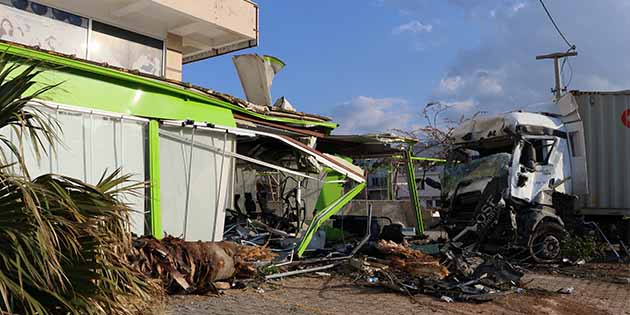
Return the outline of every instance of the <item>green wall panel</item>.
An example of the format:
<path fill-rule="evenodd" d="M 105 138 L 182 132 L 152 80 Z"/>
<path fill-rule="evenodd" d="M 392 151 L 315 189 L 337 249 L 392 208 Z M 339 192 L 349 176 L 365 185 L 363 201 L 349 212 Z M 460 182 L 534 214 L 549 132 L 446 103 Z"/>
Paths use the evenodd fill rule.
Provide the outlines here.
<path fill-rule="evenodd" d="M 51 101 L 72 105 L 147 117 L 178 120 L 188 119 L 230 126 L 235 126 L 235 122 L 232 116 L 232 111 L 240 112 L 251 116 L 270 121 L 303 125 L 315 125 L 333 129 L 337 127 L 336 123 L 330 122 L 317 122 L 286 118 L 274 117 L 253 112 L 241 107 L 212 97 L 199 92 L 192 91 L 169 83 L 96 65 L 89 63 L 18 46 L 0 43 L 0 49 L 9 54 L 33 60 L 43 61 L 55 69 L 48 71 L 39 78 L 40 82 L 51 84 L 63 82 L 61 86 L 48 96 Z"/>

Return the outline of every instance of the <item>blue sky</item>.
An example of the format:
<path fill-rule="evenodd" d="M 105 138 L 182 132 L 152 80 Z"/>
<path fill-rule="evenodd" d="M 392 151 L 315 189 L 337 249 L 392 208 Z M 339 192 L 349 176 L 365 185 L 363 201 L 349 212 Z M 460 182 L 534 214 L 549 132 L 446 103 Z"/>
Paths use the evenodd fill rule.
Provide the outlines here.
<path fill-rule="evenodd" d="M 536 110 L 545 108 L 551 99 L 552 71 L 551 64 L 533 60 L 536 54 L 567 50 L 566 46 L 554 31 L 537 0 L 322 0 L 315 2 L 288 0 L 260 1 L 260 42 L 257 48 L 237 52 L 275 55 L 288 64 L 274 79 L 272 94 L 274 99 L 285 95 L 298 110 L 331 116 L 342 125 L 338 132 L 378 132 L 398 128 L 410 130 L 422 125 L 420 111 L 427 102 L 436 100 L 453 106 L 456 114 L 468 115 L 477 111 L 498 112 L 521 108 Z M 547 0 L 548 6 L 567 35 L 577 45 L 580 56 L 571 63 L 574 74 L 570 89 L 619 89 L 630 86 L 625 74 L 628 67 L 608 63 L 625 61 L 625 53 L 610 50 L 630 48 L 625 34 L 619 28 L 629 29 L 626 14 L 630 8 L 624 1 Z M 229 54 L 186 65 L 184 69 L 184 80 L 216 90 L 242 97 L 243 93 Z"/>

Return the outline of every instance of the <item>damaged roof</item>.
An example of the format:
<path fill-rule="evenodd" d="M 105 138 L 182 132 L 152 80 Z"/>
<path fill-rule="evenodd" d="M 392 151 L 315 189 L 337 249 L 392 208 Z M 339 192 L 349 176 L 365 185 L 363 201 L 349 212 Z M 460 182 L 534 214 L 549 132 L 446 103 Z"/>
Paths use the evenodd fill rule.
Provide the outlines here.
<path fill-rule="evenodd" d="M 271 106 L 265 106 L 257 105 L 237 97 L 188 83 L 143 73 L 114 66 L 104 63 L 95 62 L 56 52 L 42 49 L 38 47 L 28 46 L 0 40 L 0 46 L 7 54 L 39 60 L 52 64 L 83 71 L 111 76 L 128 81 L 144 84 L 155 88 L 164 89 L 181 94 L 185 97 L 202 98 L 214 105 L 230 109 L 233 112 L 267 121 L 308 129 L 321 129 L 329 131 L 339 126 L 328 117 L 307 113 L 276 108 Z"/>
<path fill-rule="evenodd" d="M 387 133 L 382 134 L 352 135 L 329 135 L 319 139 L 317 143 L 317 149 L 322 152 L 339 154 L 354 158 L 375 158 L 386 157 L 399 154 L 405 149 L 404 144 L 412 145 L 417 143 L 417 139 L 409 138 Z"/>
<path fill-rule="evenodd" d="M 458 128 L 454 129 L 452 135 L 455 143 L 459 143 L 474 142 L 489 138 L 507 136 L 511 133 L 517 133 L 519 126 L 536 126 L 553 130 L 560 129 L 563 125 L 561 120 L 549 114 L 543 113 L 521 112 L 512 112 L 504 114 L 479 117 L 465 122 Z"/>

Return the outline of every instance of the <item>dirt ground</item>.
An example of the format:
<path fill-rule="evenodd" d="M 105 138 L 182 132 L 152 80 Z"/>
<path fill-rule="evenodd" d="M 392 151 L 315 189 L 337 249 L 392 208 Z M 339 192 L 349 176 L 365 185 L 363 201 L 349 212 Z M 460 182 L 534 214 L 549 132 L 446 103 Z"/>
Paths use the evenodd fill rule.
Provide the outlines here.
<path fill-rule="evenodd" d="M 580 267 L 562 268 L 563 273 L 553 272 L 553 268 L 545 268 L 527 273 L 523 279 L 526 289 L 524 293 L 516 293 L 499 297 L 493 301 L 481 304 L 459 303 L 448 303 L 432 297 L 421 295 L 411 298 L 407 296 L 379 288 L 354 286 L 349 279 L 323 276 L 294 277 L 265 284 L 261 289 L 227 290 L 220 296 L 174 296 L 167 299 L 167 314 L 325 314 L 554 314 L 599 314 L 630 315 L 630 264 L 588 264 Z M 575 288 L 572 294 L 559 294 L 557 290 L 569 287 Z"/>

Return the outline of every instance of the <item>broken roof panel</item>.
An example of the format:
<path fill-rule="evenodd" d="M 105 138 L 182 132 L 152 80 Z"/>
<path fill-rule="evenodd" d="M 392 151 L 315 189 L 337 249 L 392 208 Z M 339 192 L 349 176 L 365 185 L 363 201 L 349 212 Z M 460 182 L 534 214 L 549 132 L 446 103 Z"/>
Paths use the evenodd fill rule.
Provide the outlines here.
<path fill-rule="evenodd" d="M 378 158 L 401 154 L 406 149 L 404 145 L 412 145 L 418 142 L 416 139 L 409 138 L 386 133 L 386 134 L 350 135 L 331 135 L 318 139 L 317 145 L 317 149 L 322 152 L 342 155 L 354 158 Z"/>

